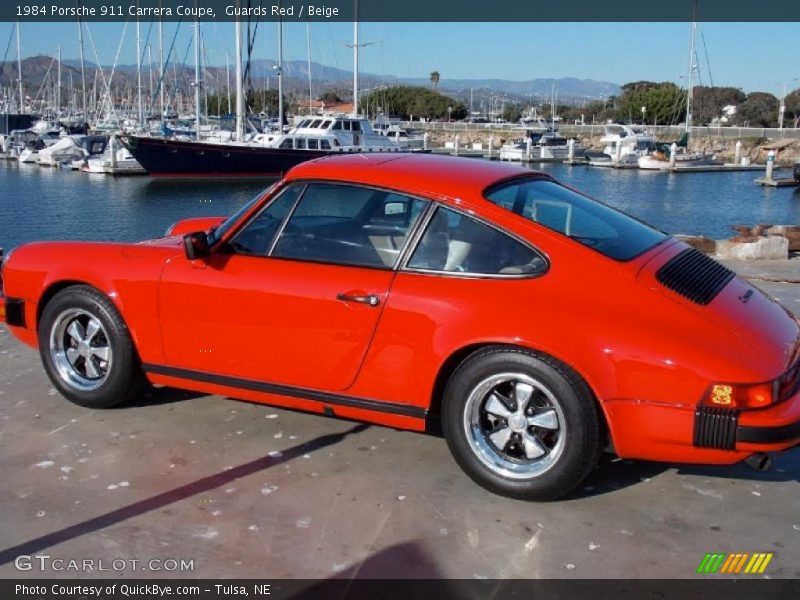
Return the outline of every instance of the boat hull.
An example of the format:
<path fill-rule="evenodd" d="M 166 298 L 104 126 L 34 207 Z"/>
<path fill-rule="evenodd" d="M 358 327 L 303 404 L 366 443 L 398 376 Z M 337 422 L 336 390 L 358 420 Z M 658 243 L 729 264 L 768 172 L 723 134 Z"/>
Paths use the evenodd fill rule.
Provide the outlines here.
<path fill-rule="evenodd" d="M 293 167 L 306 161 L 341 152 L 327 151 L 281 149 L 240 144 L 221 144 L 135 136 L 124 136 L 119 138 L 149 175 L 156 177 L 281 177 Z"/>

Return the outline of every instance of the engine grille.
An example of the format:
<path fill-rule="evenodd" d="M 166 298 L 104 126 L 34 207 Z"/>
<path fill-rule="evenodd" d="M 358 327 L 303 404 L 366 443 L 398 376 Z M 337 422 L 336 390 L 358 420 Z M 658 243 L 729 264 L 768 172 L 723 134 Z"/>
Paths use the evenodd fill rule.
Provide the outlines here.
<path fill-rule="evenodd" d="M 671 259 L 658 270 L 656 274 L 657 280 L 666 287 L 700 305 L 708 305 L 735 276 L 733 272 L 696 249 L 688 248 Z"/>
<path fill-rule="evenodd" d="M 730 409 L 699 406 L 695 410 L 694 429 L 694 445 L 698 447 L 728 450 L 735 450 L 739 411 Z"/>

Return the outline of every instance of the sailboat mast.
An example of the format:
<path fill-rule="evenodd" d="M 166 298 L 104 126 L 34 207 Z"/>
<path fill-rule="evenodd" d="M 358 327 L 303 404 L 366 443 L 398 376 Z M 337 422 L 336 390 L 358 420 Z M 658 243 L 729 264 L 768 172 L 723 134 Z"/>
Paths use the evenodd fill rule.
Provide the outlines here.
<path fill-rule="evenodd" d="M 354 0 L 354 41 L 353 46 L 354 56 L 353 79 L 353 106 L 352 117 L 358 117 L 358 90 L 359 58 L 359 42 L 358 35 L 359 31 L 358 22 L 358 0 Z"/>
<path fill-rule="evenodd" d="M 696 15 L 697 3 L 693 2 L 693 17 L 691 33 L 689 61 L 689 67 L 687 88 L 686 132 L 690 134 L 692 125 L 693 93 L 693 79 L 695 64 L 694 65 L 695 55 L 696 32 L 697 28 Z"/>
<path fill-rule="evenodd" d="M 164 58 L 163 35 L 163 22 L 162 18 L 159 18 L 159 73 L 160 111 L 160 115 L 163 120 L 165 112 L 164 85 L 165 87 L 164 74 Z M 161 7 L 161 2 L 159 2 L 159 7 Z"/>
<path fill-rule="evenodd" d="M 195 87 L 194 91 L 195 109 L 195 115 L 196 137 L 199 141 L 201 130 L 201 99 L 200 88 L 201 84 L 200 69 L 200 48 L 201 42 L 200 37 L 200 21 L 198 17 L 196 23 L 194 44 L 195 46 Z"/>
<path fill-rule="evenodd" d="M 235 23 L 235 44 L 234 48 L 235 54 L 236 99 L 236 138 L 239 142 L 244 140 L 245 108 L 245 100 L 243 92 L 243 83 L 242 52 L 241 54 L 242 40 L 241 21 L 237 20 Z"/>
<path fill-rule="evenodd" d="M 311 61 L 310 29 L 310 21 L 307 24 L 307 53 L 308 87 L 308 114 L 311 115 L 312 105 L 312 84 Z"/>
<path fill-rule="evenodd" d="M 230 65 L 229 54 L 226 50 L 226 75 L 227 109 L 227 114 L 232 114 L 231 90 L 230 69 Z"/>
<path fill-rule="evenodd" d="M 144 116 L 142 98 L 142 68 L 141 59 L 142 61 L 141 46 L 140 20 L 137 16 L 136 27 L 136 38 L 137 60 L 137 101 L 138 123 L 139 127 L 143 127 L 144 123 Z"/>
<path fill-rule="evenodd" d="M 22 64 L 21 51 L 20 32 L 21 24 L 18 20 L 16 30 L 17 60 L 18 58 L 18 75 L 19 97 L 19 113 L 24 113 L 24 98 L 22 74 Z"/>
<path fill-rule="evenodd" d="M 61 98 L 62 74 L 61 47 L 59 45 L 57 53 L 58 64 L 57 77 L 57 82 L 55 98 L 55 108 L 56 118 L 60 118 Z"/>
<path fill-rule="evenodd" d="M 283 112 L 284 109 L 283 104 L 283 22 L 281 17 L 278 24 L 278 107 L 279 132 L 283 132 L 283 121 L 284 117 Z"/>
<path fill-rule="evenodd" d="M 86 100 L 86 90 L 85 67 L 84 53 L 82 20 L 78 17 L 79 33 L 79 42 L 80 58 L 81 70 L 82 92 L 82 109 L 84 121 L 88 120 Z"/>

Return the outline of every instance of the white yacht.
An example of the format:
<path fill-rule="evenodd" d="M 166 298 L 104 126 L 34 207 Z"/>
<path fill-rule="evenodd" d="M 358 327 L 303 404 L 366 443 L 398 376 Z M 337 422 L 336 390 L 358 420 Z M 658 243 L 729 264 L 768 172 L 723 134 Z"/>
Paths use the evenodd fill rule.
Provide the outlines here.
<path fill-rule="evenodd" d="M 512 139 L 501 147 L 499 154 L 500 160 L 517 161 L 529 160 L 534 161 L 563 161 L 569 158 L 569 139 L 558 132 L 555 123 L 550 124 L 539 118 L 537 129 L 526 130 L 526 137 Z M 584 156 L 585 150 L 579 139 L 574 139 L 573 158 Z M 530 145 L 530 152 L 527 150 Z"/>
<path fill-rule="evenodd" d="M 56 167 L 63 163 L 69 163 L 78 158 L 83 158 L 84 155 L 80 145 L 81 141 L 85 136 L 81 135 L 66 135 L 57 140 L 55 143 L 38 151 L 38 155 L 36 161 L 39 165 L 45 166 Z"/>
<path fill-rule="evenodd" d="M 595 166 L 622 166 L 626 165 L 635 166 L 640 157 L 648 155 L 657 149 L 656 139 L 649 133 L 643 130 L 637 130 L 630 126 L 616 123 L 610 123 L 604 126 L 604 135 L 599 139 L 604 147 L 603 152 L 605 157 L 591 160 L 589 164 Z"/>
<path fill-rule="evenodd" d="M 127 148 L 116 141 L 116 137 L 112 136 L 109 141 L 102 154 L 87 159 L 81 169 L 82 171 L 92 174 L 131 175 L 138 175 L 147 173 L 141 165 L 131 154 Z"/>

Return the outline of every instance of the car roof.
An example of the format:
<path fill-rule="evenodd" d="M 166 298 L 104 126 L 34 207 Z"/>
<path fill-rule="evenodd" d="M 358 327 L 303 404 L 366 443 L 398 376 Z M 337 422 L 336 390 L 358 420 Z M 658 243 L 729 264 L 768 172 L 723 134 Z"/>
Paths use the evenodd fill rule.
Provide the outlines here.
<path fill-rule="evenodd" d="M 372 152 L 329 156 L 303 163 L 293 168 L 287 176 L 288 180 L 322 179 L 358 183 L 414 192 L 423 192 L 443 197 L 456 198 L 479 195 L 489 186 L 510 178 L 543 174 L 503 162 L 470 158 L 435 155 L 424 153 L 376 153 Z"/>

